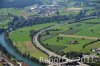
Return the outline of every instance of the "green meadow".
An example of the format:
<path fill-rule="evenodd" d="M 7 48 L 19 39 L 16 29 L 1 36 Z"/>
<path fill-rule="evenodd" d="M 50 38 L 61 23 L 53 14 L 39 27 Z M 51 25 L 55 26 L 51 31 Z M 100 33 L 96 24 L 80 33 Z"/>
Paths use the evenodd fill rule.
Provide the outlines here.
<path fill-rule="evenodd" d="M 49 30 L 54 29 L 59 29 L 59 31 L 49 31 L 49 35 L 46 35 L 46 32 L 42 33 L 41 36 L 40 40 L 41 40 L 43 46 L 49 49 L 50 50 L 55 51 L 53 52 L 58 52 L 62 51 L 66 52 L 73 51 L 86 53 L 89 52 L 91 53 L 90 49 L 91 50 L 93 48 L 99 48 L 99 46 L 100 42 L 95 43 L 87 46 L 83 49 L 83 46 L 88 43 L 92 41 L 95 41 L 91 39 L 91 37 L 93 37 L 100 38 L 100 31 L 99 26 L 100 28 L 100 24 L 88 24 L 85 22 L 97 22 L 100 20 L 98 19 L 88 19 L 90 20 L 86 20 L 81 22 L 70 24 L 60 24 L 55 22 L 43 24 L 35 25 L 29 27 L 25 27 L 20 29 L 18 29 L 10 33 L 10 37 L 11 39 L 21 51 L 26 52 L 30 52 L 30 54 L 34 57 L 39 58 L 39 54 L 38 56 L 37 53 L 32 54 L 34 53 L 31 52 L 35 52 L 31 50 L 36 50 L 40 52 L 40 56 L 42 53 L 43 57 L 47 57 L 47 55 L 35 48 L 34 45 L 32 45 L 30 35 L 30 30 L 38 30 L 43 28 L 44 27 L 52 25 L 56 25 L 54 27 Z M 57 43 L 57 37 L 62 37 L 58 35 L 61 35 L 59 34 L 68 35 L 73 35 L 80 36 L 89 37 L 90 39 L 85 39 L 81 38 L 73 37 L 62 36 L 63 40 L 59 40 Z M 77 44 L 69 44 L 68 41 L 76 41 L 80 43 Z M 95 30 L 92 33 L 91 29 Z M 66 23 L 67 21 L 62 22 L 64 21 L 61 22 Z M 32 49 L 27 48 L 29 47 Z M 34 48 L 32 48 L 33 46 Z M 27 46 L 28 45 L 30 46 Z M 26 48 L 28 49 L 25 49 Z"/>
<path fill-rule="evenodd" d="M 7 15 L 10 13 L 11 14 L 17 16 L 21 16 L 25 17 L 30 16 L 36 14 L 33 12 L 29 12 L 24 8 L 1 8 L 0 10 L 0 14 Z"/>
<path fill-rule="evenodd" d="M 32 43 L 30 35 L 30 31 L 33 30 L 38 30 L 48 26 L 56 24 L 57 23 L 48 23 L 46 24 L 35 25 L 33 26 L 27 27 L 16 30 L 10 33 L 10 37 L 12 41 L 13 41 L 17 48 L 23 52 L 28 53 L 30 53 L 30 55 L 37 58 L 38 59 L 41 57 L 47 58 L 49 56 L 47 55 L 36 48 Z"/>

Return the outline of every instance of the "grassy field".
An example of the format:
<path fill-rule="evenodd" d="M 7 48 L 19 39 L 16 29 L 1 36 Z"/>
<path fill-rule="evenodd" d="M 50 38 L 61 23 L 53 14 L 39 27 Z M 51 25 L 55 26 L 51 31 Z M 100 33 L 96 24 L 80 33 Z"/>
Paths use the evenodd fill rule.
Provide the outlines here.
<path fill-rule="evenodd" d="M 76 35 L 89 36 L 100 37 L 100 33 L 97 34 L 95 31 L 99 29 L 100 25 L 100 24 L 96 25 L 92 24 L 81 24 L 81 26 L 77 27 L 82 31 L 77 32 Z M 97 26 L 99 27 L 94 27 Z M 93 32 L 91 31 L 94 30 Z M 99 30 L 98 32 L 100 32 Z"/>
<path fill-rule="evenodd" d="M 25 52 L 30 52 L 31 56 L 33 56 L 37 58 L 39 58 L 40 55 L 38 53 L 34 53 L 34 54 L 31 52 L 35 52 L 31 50 L 36 50 L 41 53 L 43 57 L 44 56 L 46 57 L 44 53 L 41 52 L 32 45 L 31 43 L 30 32 L 28 31 L 33 30 L 38 30 L 44 27 L 51 25 L 56 25 L 51 29 L 59 29 L 59 31 L 49 31 L 50 35 L 46 35 L 46 32 L 42 33 L 41 35 L 42 35 L 40 39 L 45 47 L 46 47 L 53 51 L 58 52 L 62 51 L 66 52 L 73 51 L 82 52 L 87 53 L 85 52 L 90 52 L 90 49 L 93 48 L 98 48 L 100 47 L 96 44 L 100 44 L 100 42 L 97 42 L 99 43 L 88 45 L 84 50 L 83 47 L 84 45 L 94 40 L 90 39 L 86 39 L 71 37 L 62 36 L 63 39 L 64 40 L 59 40 L 57 43 L 57 37 L 59 37 L 57 36 L 62 37 L 58 35 L 62 34 L 67 35 L 74 35 L 78 36 L 91 37 L 99 37 L 100 39 L 100 28 L 99 30 L 100 24 L 86 24 L 86 22 L 99 22 L 99 19 L 89 19 L 91 20 L 86 20 L 82 22 L 78 23 L 70 24 L 65 24 L 49 23 L 43 24 L 31 26 L 32 27 L 27 27 L 16 30 L 15 31 L 10 33 L 10 37 L 12 40 L 16 45 L 19 49 Z M 76 44 L 69 44 L 68 41 L 77 41 L 80 43 Z M 92 33 L 91 29 L 95 30 Z M 32 48 L 30 47 L 34 47 L 35 48 Z M 27 48 L 27 50 L 24 49 Z M 73 29 L 70 28 L 75 28 Z M 28 48 L 29 47 L 31 48 Z M 91 48 L 88 48 L 89 47 Z"/>
<path fill-rule="evenodd" d="M 46 48 L 50 50 L 58 53 L 62 51 L 61 50 L 66 48 L 66 46 L 53 45 L 49 45 L 51 44 L 47 45 L 44 45 Z M 54 49 L 51 49 L 52 48 Z"/>
<path fill-rule="evenodd" d="M 91 23 L 96 23 L 100 22 L 100 19 L 98 18 L 94 19 L 91 19 L 83 21 L 82 22 L 86 23 L 87 22 L 91 22 L 89 23 L 93 22 Z"/>
<path fill-rule="evenodd" d="M 38 30 L 44 27 L 55 24 L 56 23 L 48 23 L 46 24 L 34 25 L 34 26 L 22 28 L 23 29 L 19 29 L 10 33 L 10 37 L 12 40 L 13 41 L 21 41 L 19 42 L 24 41 L 30 41 L 31 40 L 30 35 L 30 30 Z M 20 38 L 19 39 L 19 37 L 20 37 Z"/>
<path fill-rule="evenodd" d="M 25 53 L 29 53 L 31 55 L 29 56 L 36 57 L 34 58 L 40 59 L 40 57 L 42 57 L 47 58 L 48 56 L 39 50 L 34 46 L 33 45 L 31 41 L 25 41 L 21 42 L 14 42 L 14 44 L 19 48 L 17 49 L 21 49 L 19 50 Z"/>
<path fill-rule="evenodd" d="M 54 46 L 52 45 L 56 46 L 55 45 L 63 47 L 61 46 L 65 46 L 65 48 L 59 50 L 59 51 L 62 50 L 65 52 L 73 51 L 77 51 L 80 52 L 84 45 L 89 42 L 93 40 L 85 40 L 76 38 L 64 37 L 63 36 L 63 40 L 59 40 L 57 43 L 57 36 L 52 38 L 51 38 L 47 40 L 43 41 L 43 44 L 46 44 L 44 45 L 48 44 L 48 47 L 50 45 Z M 69 44 L 66 42 L 70 41 L 74 41 L 75 40 L 79 42 L 79 44 L 78 44 L 72 45 L 74 44 Z M 55 48 L 51 48 L 54 49 L 56 49 Z M 55 47 L 57 48 L 59 47 Z M 56 51 L 57 50 L 55 50 L 55 51 Z"/>
<path fill-rule="evenodd" d="M 61 9 L 59 14 L 62 15 L 68 15 L 66 16 L 72 15 L 76 15 L 80 13 L 78 12 L 72 11 L 68 11 L 67 8 L 62 8 L 64 9 Z"/>
<path fill-rule="evenodd" d="M 92 53 L 90 50 L 94 48 L 100 48 L 100 42 L 95 42 L 97 43 L 94 43 L 85 47 L 82 51 L 83 52 L 87 52 L 85 51 L 90 52 Z"/>
<path fill-rule="evenodd" d="M 8 15 L 8 13 L 12 14 L 13 15 L 26 17 L 29 16 L 36 14 L 33 12 L 29 12 L 23 8 L 23 9 L 11 8 L 1 8 L 0 10 L 0 14 L 7 15 Z"/>
<path fill-rule="evenodd" d="M 42 29 L 42 28 L 53 24 L 53 25 L 57 23 L 48 23 L 46 24 L 35 25 L 31 27 L 27 27 L 16 30 L 10 33 L 10 37 L 11 39 L 15 44 L 18 48 L 19 49 L 22 51 L 28 53 L 26 52 L 30 53 L 30 55 L 39 59 L 39 57 L 46 57 L 44 58 L 48 57 L 48 56 L 36 48 L 34 46 L 31 41 L 30 32 L 30 30 L 37 30 Z"/>

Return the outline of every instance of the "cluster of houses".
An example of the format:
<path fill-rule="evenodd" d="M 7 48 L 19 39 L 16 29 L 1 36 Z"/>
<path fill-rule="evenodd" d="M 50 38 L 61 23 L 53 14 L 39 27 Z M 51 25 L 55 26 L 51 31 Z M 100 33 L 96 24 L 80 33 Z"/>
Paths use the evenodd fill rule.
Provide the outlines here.
<path fill-rule="evenodd" d="M 3 56 L 2 55 L 1 53 L 0 56 L 0 66 L 15 66 L 12 62 L 8 61 L 8 59 Z M 18 64 L 17 62 L 18 66 L 28 66 L 26 63 L 22 62 L 18 62 Z"/>
<path fill-rule="evenodd" d="M 54 13 L 58 10 L 62 8 L 59 4 L 58 6 L 58 2 L 59 1 L 55 0 L 53 2 L 53 4 L 49 5 L 38 5 L 38 4 L 30 6 L 29 8 L 28 6 L 29 11 L 33 11 L 37 13 L 38 14 L 47 14 Z"/>
<path fill-rule="evenodd" d="M 50 5 L 40 5 L 36 4 L 28 7 L 28 10 L 32 12 L 34 12 L 38 14 L 44 14 L 51 15 L 55 13 L 64 7 L 60 5 L 59 4 L 58 0 L 53 0 L 53 3 Z M 74 7 L 76 8 L 72 7 L 74 8 L 66 8 L 66 12 L 79 12 L 83 9 L 82 8 L 78 8 Z"/>
<path fill-rule="evenodd" d="M 92 51 L 97 53 L 100 54 L 100 48 L 93 48 Z"/>
<path fill-rule="evenodd" d="M 66 42 L 69 44 L 74 44 L 72 45 L 76 44 L 79 44 L 79 42 L 75 40 L 70 41 Z"/>
<path fill-rule="evenodd" d="M 39 14 L 45 14 L 54 13 L 58 10 L 62 8 L 61 7 L 60 5 L 40 5 L 42 6 L 36 5 L 32 5 L 34 6 L 29 7 L 29 10 L 32 12 L 33 11 Z"/>
<path fill-rule="evenodd" d="M 12 64 L 5 59 L 1 54 L 0 57 L 0 64 L 3 66 L 11 66 Z M 14 65 L 13 64 L 13 66 L 14 66 Z"/>

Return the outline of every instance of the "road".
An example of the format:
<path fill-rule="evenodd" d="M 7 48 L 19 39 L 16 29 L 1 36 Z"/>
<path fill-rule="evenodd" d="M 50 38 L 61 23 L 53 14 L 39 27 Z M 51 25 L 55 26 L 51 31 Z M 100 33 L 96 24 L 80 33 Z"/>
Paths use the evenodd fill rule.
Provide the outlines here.
<path fill-rule="evenodd" d="M 81 59 L 73 59 L 75 60 L 69 59 L 64 56 L 63 57 L 47 49 L 40 44 L 38 40 L 39 35 L 43 32 L 52 28 L 53 27 L 48 27 L 50 28 L 43 29 L 36 33 L 33 37 L 33 44 L 37 47 L 42 51 L 48 54 L 50 58 L 52 56 L 57 57 L 61 59 L 66 59 L 66 61 L 64 62 L 58 63 L 61 64 L 65 64 L 65 63 L 77 61 L 77 62 Z M 52 62 L 51 61 L 49 65 L 52 66 L 54 66 L 56 64 Z"/>
<path fill-rule="evenodd" d="M 69 62 L 77 61 L 75 60 L 71 60 L 65 57 L 63 57 L 47 49 L 40 44 L 38 40 L 39 35 L 43 32 L 52 28 L 53 27 L 48 27 L 50 28 L 43 29 L 36 33 L 33 37 L 33 44 L 42 51 L 48 54 L 50 58 L 52 56 L 57 57 L 61 59 L 62 57 L 62 59 L 66 59 L 68 63 Z"/>
<path fill-rule="evenodd" d="M 55 56 L 53 57 L 63 58 L 61 56 L 55 53 L 50 51 L 42 46 L 38 41 L 38 38 L 41 33 L 45 31 L 50 29 L 52 27 L 44 29 L 43 29 L 36 33 L 33 37 L 33 45 L 34 43 L 36 47 L 37 47 L 42 51 L 48 54 L 50 56 L 48 57 Z"/>

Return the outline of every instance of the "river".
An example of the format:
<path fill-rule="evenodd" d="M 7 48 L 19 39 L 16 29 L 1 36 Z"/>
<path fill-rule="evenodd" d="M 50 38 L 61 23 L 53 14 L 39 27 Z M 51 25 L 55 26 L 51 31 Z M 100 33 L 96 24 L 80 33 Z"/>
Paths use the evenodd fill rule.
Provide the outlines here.
<path fill-rule="evenodd" d="M 41 65 L 40 65 L 27 59 L 28 58 L 25 58 L 16 52 L 13 47 L 9 46 L 11 45 L 7 43 L 4 38 L 4 33 L 0 33 L 0 44 L 2 44 L 2 46 L 6 48 L 6 50 L 18 60 L 22 61 L 29 65 L 30 66 L 43 66 Z"/>

